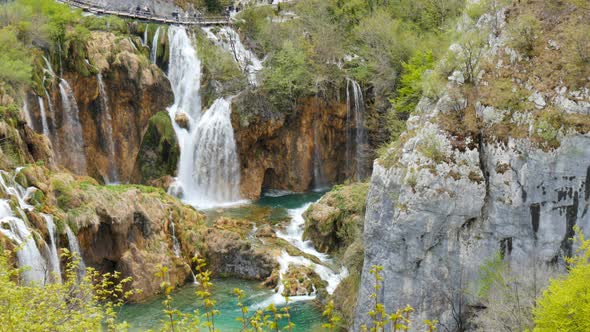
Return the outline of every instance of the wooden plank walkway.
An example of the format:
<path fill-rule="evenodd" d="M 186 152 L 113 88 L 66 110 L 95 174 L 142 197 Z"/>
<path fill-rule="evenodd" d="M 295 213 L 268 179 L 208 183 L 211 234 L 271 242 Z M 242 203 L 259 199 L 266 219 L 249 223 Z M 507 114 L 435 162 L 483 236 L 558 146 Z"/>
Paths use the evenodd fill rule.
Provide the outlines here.
<path fill-rule="evenodd" d="M 99 15 L 113 15 L 121 17 L 145 21 L 149 21 L 162 24 L 195 25 L 201 26 L 222 25 L 227 25 L 231 24 L 230 16 L 212 16 L 182 17 L 182 15 L 175 17 L 169 16 L 169 17 L 154 15 L 145 11 L 125 12 L 112 10 L 95 5 L 88 1 L 72 0 L 55 0 L 58 2 L 70 5 L 70 6 L 82 9 L 83 11 Z"/>

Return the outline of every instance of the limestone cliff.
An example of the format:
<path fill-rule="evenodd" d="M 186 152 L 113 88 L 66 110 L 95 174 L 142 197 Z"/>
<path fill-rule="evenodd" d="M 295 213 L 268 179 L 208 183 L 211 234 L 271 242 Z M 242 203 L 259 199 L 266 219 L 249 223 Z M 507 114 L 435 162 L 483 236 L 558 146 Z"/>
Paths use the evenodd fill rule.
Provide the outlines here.
<path fill-rule="evenodd" d="M 449 329 L 472 329 L 469 313 L 482 308 L 476 297 L 466 296 L 477 282 L 481 263 L 499 252 L 513 267 L 533 260 L 550 264 L 562 264 L 564 257 L 572 255 L 574 248 L 571 239 L 576 225 L 586 234 L 590 234 L 590 145 L 588 107 L 590 99 L 587 88 L 564 87 L 562 66 L 544 67 L 540 64 L 554 52 L 559 52 L 550 39 L 561 27 L 552 23 L 578 19 L 567 10 L 558 13 L 560 20 L 547 20 L 542 24 L 543 36 L 538 37 L 537 55 L 526 59 L 504 43 L 509 39 L 503 21 L 507 11 L 502 10 L 494 16 L 484 15 L 476 27 L 483 29 L 490 22 L 502 22 L 498 35 L 490 34 L 484 55 L 493 70 L 482 70 L 473 89 L 463 81 L 461 72 L 456 72 L 440 99 L 423 99 L 409 121 L 407 130 L 382 158 L 375 162 L 368 198 L 364 229 L 365 257 L 354 328 L 356 332 L 363 323 L 371 324 L 366 312 L 373 305 L 374 277 L 368 272 L 374 264 L 383 266 L 383 286 L 377 294 L 389 313 L 410 303 L 419 315 L 414 321 L 421 322 L 425 319 L 437 319 Z M 508 91 L 519 104 L 500 102 L 501 92 L 489 88 L 506 78 L 510 81 Z M 516 20 L 523 10 L 518 4 L 511 7 L 509 19 Z M 546 13 L 550 9 L 541 7 L 535 14 Z M 421 330 L 421 323 L 412 326 L 413 330 Z M 461 53 L 461 48 L 455 44 L 454 51 Z"/>
<path fill-rule="evenodd" d="M 122 39 L 109 32 L 93 32 L 85 45 L 85 52 L 88 56 L 88 62 L 84 71 L 66 71 L 58 77 L 51 77 L 47 95 L 35 96 L 32 92 L 28 99 L 33 120 L 33 127 L 42 133 L 43 123 L 41 116 L 41 106 L 46 114 L 47 127 L 56 153 L 58 165 L 83 175 L 89 175 L 100 181 L 129 181 L 131 177 L 144 133 L 147 128 L 148 120 L 159 111 L 163 111 L 172 103 L 173 97 L 170 85 L 164 74 L 157 66 L 150 64 L 146 56 L 138 49 L 136 43 L 128 38 Z M 79 125 L 68 120 L 68 114 L 74 111 L 64 104 L 64 93 L 61 89 L 61 79 L 65 80 L 70 87 L 78 109 Z M 72 140 L 83 141 L 83 152 L 73 155 L 68 151 L 72 149 Z M 81 126 L 83 137 L 72 138 L 74 125 Z"/>
<path fill-rule="evenodd" d="M 302 102 L 300 107 L 290 115 L 271 111 L 272 107 L 265 104 L 264 99 L 256 95 L 246 94 L 235 101 L 232 119 L 241 167 L 241 191 L 243 196 L 249 198 L 257 198 L 263 189 L 281 189 L 295 191 L 303 191 L 344 180 L 346 148 L 346 121 L 347 105 L 336 100 L 326 101 L 320 98 L 309 98 Z"/>

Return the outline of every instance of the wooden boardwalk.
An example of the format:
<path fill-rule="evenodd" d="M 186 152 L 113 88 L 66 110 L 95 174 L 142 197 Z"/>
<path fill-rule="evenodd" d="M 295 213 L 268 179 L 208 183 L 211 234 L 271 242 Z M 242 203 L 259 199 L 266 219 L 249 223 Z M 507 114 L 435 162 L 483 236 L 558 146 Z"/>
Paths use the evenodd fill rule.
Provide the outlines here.
<path fill-rule="evenodd" d="M 163 24 L 171 24 L 199 26 L 224 25 L 232 24 L 229 16 L 202 16 L 184 17 L 180 14 L 176 17 L 170 16 L 168 17 L 155 15 L 146 11 L 140 10 L 132 12 L 116 11 L 93 4 L 89 1 L 73 0 L 57 0 L 58 2 L 70 5 L 70 6 L 82 9 L 83 11 L 99 15 L 113 15 L 125 18 L 147 21 Z"/>

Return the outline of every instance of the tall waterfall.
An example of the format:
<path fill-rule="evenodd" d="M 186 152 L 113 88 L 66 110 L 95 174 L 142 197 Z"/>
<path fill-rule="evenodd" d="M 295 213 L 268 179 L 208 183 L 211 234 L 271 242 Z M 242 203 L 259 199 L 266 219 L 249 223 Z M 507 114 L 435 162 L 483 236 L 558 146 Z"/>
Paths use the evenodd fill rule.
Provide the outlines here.
<path fill-rule="evenodd" d="M 201 63 L 192 42 L 184 28 L 171 26 L 168 31 L 168 37 L 170 45 L 170 59 L 168 76 L 171 83 L 175 98 L 175 102 L 168 110 L 179 141 L 181 152 L 177 179 L 171 190 L 184 199 L 188 203 L 201 207 L 209 207 L 239 200 L 240 169 L 230 116 L 231 112 L 231 106 L 229 100 L 222 98 L 216 100 L 209 110 L 202 114 L 200 94 Z M 176 116 L 186 116 L 188 120 L 188 128 L 181 128 L 175 121 Z"/>
<path fill-rule="evenodd" d="M 86 270 L 86 268 L 79 245 L 78 239 L 69 226 L 66 223 L 66 233 L 68 240 L 69 249 L 71 254 L 75 254 L 79 259 L 78 266 L 78 280 L 84 277 Z"/>
<path fill-rule="evenodd" d="M 47 116 L 45 110 L 44 102 L 42 97 L 38 95 L 38 100 L 42 125 L 42 130 L 43 134 L 49 138 L 51 138 L 51 135 L 49 131 L 49 128 L 47 120 Z"/>
<path fill-rule="evenodd" d="M 115 156 L 115 147 L 113 139 L 112 118 L 110 112 L 109 101 L 108 96 L 101 73 L 97 74 L 97 78 L 99 89 L 99 93 L 101 108 L 101 128 L 104 129 L 103 137 L 106 141 L 106 145 L 109 161 L 108 176 L 107 183 L 111 183 L 118 182 L 118 175 Z"/>
<path fill-rule="evenodd" d="M 27 96 L 24 97 L 23 108 L 24 116 L 27 124 L 29 127 L 34 128 L 30 110 Z"/>
<path fill-rule="evenodd" d="M 57 234 L 55 224 L 53 220 L 53 216 L 46 214 L 41 214 L 45 220 L 51 243 L 48 244 L 49 248 L 48 267 L 48 280 L 55 282 L 61 282 L 61 273 L 59 256 L 57 250 L 56 236 Z"/>
<path fill-rule="evenodd" d="M 63 109 L 62 126 L 66 128 L 62 134 L 63 141 L 61 146 L 63 154 L 64 151 L 68 157 L 68 166 L 74 173 L 83 174 L 86 172 L 86 162 L 83 133 L 79 118 L 79 111 L 73 91 L 68 83 L 65 79 L 61 79 L 59 85 L 62 105 Z"/>
<path fill-rule="evenodd" d="M 148 44 L 148 28 L 149 26 L 147 22 L 145 25 L 144 34 L 142 42 L 143 46 L 149 45 Z"/>
<path fill-rule="evenodd" d="M 347 162 L 347 169 L 350 175 L 358 181 L 362 180 L 366 178 L 366 166 L 367 160 L 366 151 L 368 143 L 368 139 L 364 121 L 365 104 L 361 87 L 355 80 L 347 79 L 346 91 L 347 105 L 347 141 L 346 148 L 347 154 L 346 158 Z M 354 164 L 350 163 L 354 160 Z"/>
<path fill-rule="evenodd" d="M 159 36 L 161 27 L 157 27 L 156 31 L 153 38 L 151 51 L 150 54 L 150 58 L 152 63 L 156 63 L 157 61 L 157 54 L 159 43 Z M 147 36 L 146 34 L 146 38 L 147 40 Z M 146 30 L 147 32 L 147 27 Z"/>
<path fill-rule="evenodd" d="M 250 84 L 254 85 L 258 85 L 257 75 L 263 68 L 262 61 L 258 59 L 252 51 L 246 48 L 241 41 L 240 37 L 237 32 L 230 27 L 220 27 L 214 34 L 212 28 L 204 28 L 207 34 L 208 38 L 232 54 L 237 63 L 239 64 L 241 69 L 247 74 Z"/>

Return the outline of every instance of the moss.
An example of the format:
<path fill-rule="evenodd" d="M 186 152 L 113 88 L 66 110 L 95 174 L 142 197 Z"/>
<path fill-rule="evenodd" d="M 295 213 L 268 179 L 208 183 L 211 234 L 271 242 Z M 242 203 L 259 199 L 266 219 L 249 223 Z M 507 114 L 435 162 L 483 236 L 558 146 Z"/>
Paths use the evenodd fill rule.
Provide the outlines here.
<path fill-rule="evenodd" d="M 156 114 L 149 120 L 148 127 L 143 139 L 139 152 L 136 167 L 136 177 L 139 183 L 146 183 L 150 180 L 159 178 L 166 175 L 172 175 L 176 171 L 177 165 L 180 155 L 180 150 L 172 124 L 170 117 L 166 112 L 162 111 Z"/>

